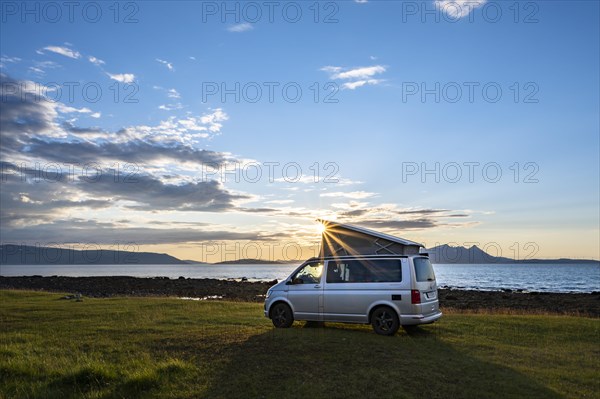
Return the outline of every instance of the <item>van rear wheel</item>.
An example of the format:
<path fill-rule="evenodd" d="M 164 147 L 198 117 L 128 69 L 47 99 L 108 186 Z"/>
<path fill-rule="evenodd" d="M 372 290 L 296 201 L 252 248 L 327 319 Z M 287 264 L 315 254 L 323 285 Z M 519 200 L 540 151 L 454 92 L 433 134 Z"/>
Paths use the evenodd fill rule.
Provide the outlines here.
<path fill-rule="evenodd" d="M 371 317 L 371 323 L 374 330 L 377 334 L 389 336 L 394 335 L 398 330 L 400 325 L 399 323 L 399 319 L 396 313 L 393 309 L 383 306 L 385 307 L 380 307 L 374 310 Z"/>
<path fill-rule="evenodd" d="M 288 328 L 292 325 L 294 320 L 293 313 L 291 309 L 287 304 L 283 303 L 278 303 L 272 308 L 271 313 L 271 317 L 273 325 L 277 328 Z"/>

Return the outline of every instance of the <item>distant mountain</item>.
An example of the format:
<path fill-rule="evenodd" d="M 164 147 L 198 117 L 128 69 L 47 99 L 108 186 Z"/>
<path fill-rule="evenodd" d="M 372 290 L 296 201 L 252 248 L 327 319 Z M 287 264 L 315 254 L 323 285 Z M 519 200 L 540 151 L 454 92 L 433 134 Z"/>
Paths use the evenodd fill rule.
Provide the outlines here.
<path fill-rule="evenodd" d="M 426 250 L 429 254 L 432 263 L 455 264 L 483 264 L 506 263 L 518 263 L 529 264 L 540 263 L 563 264 L 570 264 L 593 263 L 600 264 L 598 260 L 578 259 L 569 259 L 565 258 L 557 259 L 533 259 L 517 260 L 510 258 L 492 256 L 475 245 L 468 248 L 460 246 L 451 246 L 444 244 Z"/>
<path fill-rule="evenodd" d="M 107 250 L 97 250 L 93 249 L 85 250 L 77 250 L 62 248 L 30 246 L 8 244 L 0 245 L 0 264 L 7 265 L 66 264 L 186 264 L 186 262 L 172 256 L 165 254 L 146 252 L 138 252 Z"/>
<path fill-rule="evenodd" d="M 182 260 L 166 254 L 147 252 L 139 252 L 91 249 L 87 250 L 77 250 L 62 248 L 30 246 L 6 244 L 0 246 L 0 265 L 73 264 L 163 264 L 211 264 L 192 260 Z M 589 263 L 600 264 L 600 261 L 583 259 L 538 259 L 516 260 L 509 258 L 492 256 L 476 246 L 466 248 L 461 246 L 455 247 L 444 244 L 427 250 L 433 263 L 475 264 L 518 263 L 530 264 L 535 263 L 549 263 L 562 264 Z M 291 263 L 284 261 L 274 261 L 255 259 L 240 259 L 213 263 L 217 265 L 254 264 L 274 265 Z"/>
<path fill-rule="evenodd" d="M 281 264 L 288 263 L 290 262 L 277 261 L 273 261 L 257 259 L 237 259 L 239 260 L 226 261 L 218 262 L 213 264 L 219 265 L 236 264 Z"/>

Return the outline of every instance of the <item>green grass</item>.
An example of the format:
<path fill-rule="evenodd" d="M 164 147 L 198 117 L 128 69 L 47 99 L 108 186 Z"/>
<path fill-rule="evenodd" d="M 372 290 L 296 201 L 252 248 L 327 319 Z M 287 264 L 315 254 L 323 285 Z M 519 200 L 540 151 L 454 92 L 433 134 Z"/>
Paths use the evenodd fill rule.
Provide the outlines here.
<path fill-rule="evenodd" d="M 436 324 L 420 328 L 418 333 L 409 335 L 402 330 L 394 337 L 376 336 L 367 325 L 328 324 L 323 328 L 305 328 L 301 322 L 286 330 L 275 330 L 262 314 L 262 304 L 231 302 L 198 302 L 159 298 L 86 299 L 82 302 L 59 300 L 60 295 L 34 292 L 0 291 L 0 398 L 284 398 L 288 397 L 379 398 L 600 398 L 600 320 L 591 318 L 545 315 L 447 314 Z"/>

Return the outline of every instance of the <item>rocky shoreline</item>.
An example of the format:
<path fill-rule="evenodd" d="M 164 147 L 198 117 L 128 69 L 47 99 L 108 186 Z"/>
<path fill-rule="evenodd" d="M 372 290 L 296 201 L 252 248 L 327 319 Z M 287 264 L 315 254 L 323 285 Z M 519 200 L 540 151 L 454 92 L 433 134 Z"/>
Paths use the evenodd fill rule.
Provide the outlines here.
<path fill-rule="evenodd" d="M 85 297 L 103 298 L 108 297 L 134 296 L 138 297 L 151 296 L 179 297 L 258 302 L 262 302 L 267 289 L 276 282 L 256 282 L 208 279 L 192 279 L 188 278 L 170 279 L 165 277 L 143 278 L 115 276 L 105 277 L 62 277 L 58 276 L 46 277 L 37 276 L 15 277 L 0 277 L 0 289 L 34 290 L 74 294 L 79 293 Z M 600 293 L 554 293 L 532 292 L 459 290 L 446 288 L 439 288 L 440 307 L 471 311 L 492 310 L 503 310 L 521 312 L 550 313 L 600 317 Z"/>

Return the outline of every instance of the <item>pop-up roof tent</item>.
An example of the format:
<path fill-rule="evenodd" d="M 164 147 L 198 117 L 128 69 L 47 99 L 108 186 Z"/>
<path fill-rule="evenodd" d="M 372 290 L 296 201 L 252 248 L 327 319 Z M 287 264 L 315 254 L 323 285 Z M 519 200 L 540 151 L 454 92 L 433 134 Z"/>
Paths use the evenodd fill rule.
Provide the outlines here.
<path fill-rule="evenodd" d="M 322 235 L 320 257 L 354 255 L 411 255 L 418 254 L 423 245 L 412 241 L 381 233 L 359 227 L 318 219 L 317 221 L 323 224 L 324 228 Z"/>

